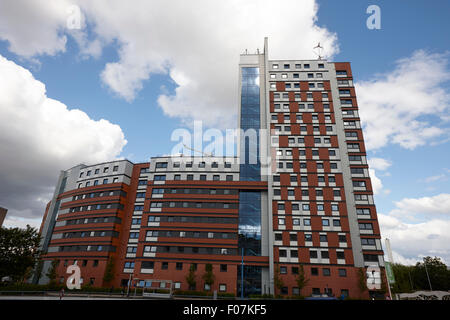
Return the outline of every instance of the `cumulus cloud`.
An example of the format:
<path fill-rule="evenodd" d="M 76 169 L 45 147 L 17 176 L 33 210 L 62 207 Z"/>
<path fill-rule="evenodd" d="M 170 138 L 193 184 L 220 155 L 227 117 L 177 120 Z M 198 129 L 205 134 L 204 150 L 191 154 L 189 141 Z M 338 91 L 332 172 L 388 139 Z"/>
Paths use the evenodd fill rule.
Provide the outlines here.
<path fill-rule="evenodd" d="M 395 202 L 395 208 L 387 214 L 378 214 L 382 237 L 390 239 L 395 261 L 405 264 L 414 264 L 425 256 L 440 256 L 446 263 L 450 263 L 450 235 L 447 230 L 450 230 L 450 194 L 439 194 L 431 197 L 411 198 L 405 198 L 399 201 Z"/>
<path fill-rule="evenodd" d="M 144 82 L 153 74 L 168 74 L 178 87 L 172 95 L 162 92 L 157 102 L 166 115 L 188 121 L 195 119 L 204 121 L 206 126 L 231 127 L 236 126 L 238 68 L 239 54 L 248 48 L 250 53 L 262 48 L 264 37 L 269 37 L 269 57 L 274 58 L 315 58 L 312 48 L 320 41 L 325 50 L 324 54 L 329 57 L 338 52 L 337 35 L 316 24 L 318 6 L 314 0 L 281 0 L 276 2 L 268 0 L 224 1 L 197 0 L 194 7 L 192 2 L 181 0 L 133 1 L 133 5 L 121 0 L 76 1 L 71 2 L 80 6 L 83 20 L 82 26 L 90 25 L 89 38 L 84 30 L 74 32 L 63 28 L 68 19 L 67 8 L 70 4 L 66 1 L 52 1 L 42 5 L 37 4 L 31 7 L 28 1 L 7 1 L 9 11 L 0 12 L 0 17 L 7 15 L 16 19 L 6 31 L 0 24 L 0 37 L 10 42 L 10 50 L 23 55 L 54 54 L 64 50 L 65 34 L 69 34 L 78 42 L 84 55 L 98 55 L 102 47 L 113 42 L 118 48 L 118 60 L 107 63 L 101 74 L 102 81 L 114 94 L 131 102 L 143 87 Z M 26 39 L 32 37 L 39 46 L 27 45 Z M 46 21 L 41 29 L 41 20 Z M 48 39 L 44 37 L 43 32 L 48 35 Z"/>
<path fill-rule="evenodd" d="M 397 144 L 404 148 L 413 149 L 448 133 L 448 128 L 439 127 L 424 118 L 434 116 L 436 120 L 444 119 L 450 111 L 450 95 L 443 86 L 450 78 L 450 73 L 448 67 L 448 54 L 429 53 L 423 50 L 417 50 L 409 57 L 398 60 L 393 71 L 388 73 L 376 76 L 373 80 L 356 82 L 356 87 L 367 148 L 371 150 L 377 149 L 390 144 Z"/>
<path fill-rule="evenodd" d="M 51 198 L 60 170 L 64 170 L 80 163 L 94 163 L 113 159 L 119 155 L 126 142 L 124 135 L 120 127 L 103 119 L 95 121 L 82 111 L 77 109 L 70 109 L 61 102 L 47 97 L 44 84 L 34 78 L 31 72 L 0 55 L 0 118 L 2 122 L 0 129 L 0 182 L 0 204 L 8 209 L 8 221 L 15 221 L 17 217 L 38 218 L 43 216 L 46 202 Z"/>
<path fill-rule="evenodd" d="M 67 36 L 64 34 L 68 16 L 68 9 L 72 3 L 65 0 L 37 0 L 33 1 L 23 0 L 6 0 L 0 2 L 0 39 L 9 41 L 9 50 L 21 56 L 28 57 L 47 54 L 48 55 L 54 55 L 60 52 L 64 52 L 67 40 Z"/>
<path fill-rule="evenodd" d="M 446 219 L 433 219 L 420 223 L 405 223 L 403 219 L 392 216 L 393 215 L 378 214 L 381 232 L 382 237 L 390 239 L 393 254 L 394 262 L 399 263 L 407 264 L 411 265 L 418 261 L 421 261 L 424 256 L 438 256 L 442 258 L 445 263 L 450 263 L 450 249 L 448 245 L 450 242 L 450 235 L 447 230 L 450 230 L 450 220 Z"/>
<path fill-rule="evenodd" d="M 392 164 L 390 161 L 382 158 L 378 158 L 372 157 L 368 159 L 368 161 L 369 167 L 376 170 L 384 171 L 388 169 Z"/>
<path fill-rule="evenodd" d="M 406 217 L 413 219 L 417 217 L 439 217 L 447 219 L 450 219 L 450 194 L 444 193 L 430 197 L 412 198 L 405 198 L 399 201 L 394 202 L 396 208 L 391 211 L 391 215 Z"/>

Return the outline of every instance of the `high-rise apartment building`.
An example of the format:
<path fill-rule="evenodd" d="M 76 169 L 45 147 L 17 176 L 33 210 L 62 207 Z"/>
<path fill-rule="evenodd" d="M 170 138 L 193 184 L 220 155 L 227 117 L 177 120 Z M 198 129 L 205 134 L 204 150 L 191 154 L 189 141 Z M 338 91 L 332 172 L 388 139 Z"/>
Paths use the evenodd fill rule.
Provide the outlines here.
<path fill-rule="evenodd" d="M 317 60 L 268 60 L 267 38 L 263 53 L 241 55 L 239 70 L 239 122 L 238 157 L 180 156 L 151 158 L 150 162 L 135 164 L 125 160 L 88 166 L 79 165 L 61 173 L 53 198 L 47 207 L 41 229 L 43 236 L 42 248 L 46 251 L 44 270 L 48 270 L 52 260 L 60 261 L 57 270 L 59 281 L 65 281 L 67 265 L 76 263 L 80 267 L 84 284 L 89 283 L 95 286 L 124 286 L 134 279 L 137 286 L 147 287 L 152 280 L 169 280 L 175 290 L 215 290 L 240 295 L 242 286 L 245 294 L 323 295 L 367 297 L 369 292 L 361 293 L 360 282 L 366 280 L 371 295 L 381 294 L 384 280 L 384 262 L 379 229 L 350 64 Z M 112 281 L 103 281 L 109 260 L 114 262 Z M 211 267 L 214 277 L 213 283 L 204 280 L 203 276 Z M 308 281 L 301 289 L 297 280 L 302 273 Z M 41 282 L 49 281 L 43 276 Z"/>

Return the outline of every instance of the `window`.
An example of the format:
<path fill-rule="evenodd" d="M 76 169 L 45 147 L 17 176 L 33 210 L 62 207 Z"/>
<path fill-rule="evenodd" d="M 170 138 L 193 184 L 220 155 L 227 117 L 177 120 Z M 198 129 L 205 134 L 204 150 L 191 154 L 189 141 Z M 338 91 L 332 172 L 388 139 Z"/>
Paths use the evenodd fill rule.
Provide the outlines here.
<path fill-rule="evenodd" d="M 318 251 L 312 250 L 309 251 L 310 255 L 311 260 L 312 259 L 316 259 L 318 257 L 317 252 Z"/>
<path fill-rule="evenodd" d="M 365 182 L 366 181 L 353 181 L 353 187 L 366 187 Z"/>
<path fill-rule="evenodd" d="M 220 175 L 213 175 L 213 181 L 219 181 L 220 179 Z"/>
<path fill-rule="evenodd" d="M 359 229 L 362 230 L 373 230 L 373 227 L 371 223 L 359 223 Z"/>
<path fill-rule="evenodd" d="M 227 272 L 227 264 L 221 264 L 220 267 L 220 272 Z"/>
<path fill-rule="evenodd" d="M 346 269 L 338 269 L 339 276 L 342 277 L 346 277 L 347 275 Z"/>
<path fill-rule="evenodd" d="M 278 69 L 279 65 L 278 67 L 278 64 L 273 64 L 272 67 L 274 69 Z"/>
<path fill-rule="evenodd" d="M 356 210 L 356 214 L 370 214 L 370 209 L 368 208 L 357 208 Z"/>
<path fill-rule="evenodd" d="M 327 219 L 322 219 L 322 226 L 329 226 L 329 220 Z"/>
<path fill-rule="evenodd" d="M 330 276 L 331 274 L 330 269 L 328 268 L 324 268 L 322 269 L 323 275 L 324 276 Z"/>
<path fill-rule="evenodd" d="M 114 177 L 113 179 L 113 183 L 118 183 L 119 178 L 118 177 Z"/>
<path fill-rule="evenodd" d="M 226 284 L 219 284 L 219 291 L 221 292 L 225 292 L 227 289 Z"/>
<path fill-rule="evenodd" d="M 104 167 L 103 172 L 103 173 L 107 173 L 109 169 L 109 167 Z"/>
<path fill-rule="evenodd" d="M 329 252 L 327 251 L 321 251 L 321 258 L 324 259 L 329 259 Z"/>
<path fill-rule="evenodd" d="M 284 69 L 289 69 L 290 68 L 290 64 L 284 64 Z"/>
<path fill-rule="evenodd" d="M 156 162 L 156 167 L 157 169 L 162 168 L 167 168 L 168 163 L 166 162 L 158 162 L 157 164 Z"/>
<path fill-rule="evenodd" d="M 177 262 L 176 265 L 176 270 L 182 270 L 183 268 L 183 263 L 179 262 Z"/>
<path fill-rule="evenodd" d="M 287 267 L 283 266 L 281 267 L 280 268 L 280 274 L 287 274 Z"/>
<path fill-rule="evenodd" d="M 95 169 L 94 174 L 98 174 L 99 173 L 99 169 Z"/>
<path fill-rule="evenodd" d="M 154 181 L 165 181 L 166 179 L 166 175 L 155 175 L 154 177 Z"/>
<path fill-rule="evenodd" d="M 113 172 L 117 172 L 119 168 L 119 166 L 114 166 L 113 168 Z"/>
<path fill-rule="evenodd" d="M 168 268 L 168 262 L 162 262 L 161 265 L 161 269 L 163 270 L 167 270 Z"/>
<path fill-rule="evenodd" d="M 374 245 L 376 244 L 375 239 L 371 238 L 361 238 L 361 244 L 364 245 Z"/>
<path fill-rule="evenodd" d="M 343 251 L 338 251 L 336 252 L 337 256 L 337 259 L 345 259 L 345 255 Z"/>
<path fill-rule="evenodd" d="M 226 181 L 233 181 L 233 175 L 226 175 Z"/>
<path fill-rule="evenodd" d="M 310 219 L 303 219 L 303 224 L 306 226 L 310 226 L 311 224 Z"/>
<path fill-rule="evenodd" d="M 103 184 L 108 184 L 108 179 L 103 179 Z"/>
<path fill-rule="evenodd" d="M 312 240 L 312 234 L 305 234 L 305 242 L 311 242 Z"/>

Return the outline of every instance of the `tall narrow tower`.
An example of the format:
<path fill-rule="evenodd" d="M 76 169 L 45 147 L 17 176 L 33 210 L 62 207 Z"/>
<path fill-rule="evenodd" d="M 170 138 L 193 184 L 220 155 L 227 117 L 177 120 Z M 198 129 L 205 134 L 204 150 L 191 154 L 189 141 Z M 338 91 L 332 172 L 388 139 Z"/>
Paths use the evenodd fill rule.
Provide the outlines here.
<path fill-rule="evenodd" d="M 243 216 L 250 215 L 261 230 L 261 252 L 269 258 L 268 275 L 262 274 L 263 284 L 266 279 L 272 293 L 294 295 L 300 293 L 304 295 L 368 295 L 358 292 L 358 283 L 369 265 L 377 270 L 384 265 L 380 234 L 357 103 L 350 62 L 330 62 L 320 58 L 316 60 L 269 60 L 267 37 L 262 53 L 240 55 L 240 90 L 239 126 L 242 130 L 240 142 L 240 180 L 267 180 L 268 192 L 245 193 L 240 195 L 257 204 L 249 214 L 246 207 L 239 211 L 241 222 Z M 370 273 L 370 294 L 377 295 L 381 286 L 381 272 Z M 299 288 L 296 279 L 303 271 L 309 282 L 305 288 Z M 258 160 L 251 162 L 256 154 Z"/>

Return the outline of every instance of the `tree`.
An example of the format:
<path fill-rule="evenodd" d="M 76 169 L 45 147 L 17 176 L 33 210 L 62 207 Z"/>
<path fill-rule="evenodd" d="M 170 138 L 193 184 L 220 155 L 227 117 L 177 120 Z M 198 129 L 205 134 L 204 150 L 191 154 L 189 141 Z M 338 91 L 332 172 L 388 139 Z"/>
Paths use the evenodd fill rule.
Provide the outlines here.
<path fill-rule="evenodd" d="M 275 265 L 274 276 L 274 284 L 275 288 L 276 288 L 281 292 L 282 289 L 284 285 L 283 279 L 282 281 L 280 274 L 280 269 L 278 265 L 278 264 Z"/>
<path fill-rule="evenodd" d="M 206 284 L 207 284 L 211 287 L 214 282 L 215 278 L 215 277 L 213 273 L 213 268 L 212 264 L 206 264 L 205 267 L 205 274 L 203 275 L 203 279 L 205 283 Z"/>
<path fill-rule="evenodd" d="M 114 278 L 114 259 L 111 257 L 108 261 L 107 265 L 106 265 L 103 281 L 105 285 L 109 284 Z"/>
<path fill-rule="evenodd" d="M 442 291 L 446 291 L 450 289 L 450 272 L 447 267 L 438 256 L 433 258 L 426 256 L 423 263 L 418 262 L 415 266 L 412 271 L 412 277 L 415 285 L 421 290 L 430 290 L 429 282 L 430 282 L 433 290 Z M 428 282 L 428 275 L 430 280 Z M 426 263 L 426 269 L 424 268 Z"/>
<path fill-rule="evenodd" d="M 305 277 L 305 273 L 304 270 L 303 265 L 300 265 L 299 270 L 299 272 L 296 278 L 296 282 L 299 289 L 299 295 L 301 295 L 301 291 L 306 285 L 309 281 L 310 280 Z"/>
<path fill-rule="evenodd" d="M 38 260 L 40 254 L 39 247 L 41 238 L 36 229 L 27 225 L 26 229 L 16 228 L 0 228 L 0 279 L 8 275 L 14 281 L 21 281 L 25 276 L 29 267 L 34 267 Z"/>
<path fill-rule="evenodd" d="M 50 281 L 49 282 L 50 286 L 52 286 L 56 285 L 57 272 L 58 260 L 52 260 L 51 265 L 46 274 Z"/>
<path fill-rule="evenodd" d="M 360 291 L 361 295 L 365 293 L 364 292 L 368 290 L 367 285 L 366 275 L 365 272 L 365 268 L 359 268 L 358 271 L 358 287 Z"/>
<path fill-rule="evenodd" d="M 409 293 L 414 291 L 414 285 L 412 277 L 413 273 L 414 266 L 407 266 L 395 263 L 396 264 L 391 264 L 395 279 L 395 283 L 392 286 L 392 293 Z"/>
<path fill-rule="evenodd" d="M 194 264 L 191 264 L 190 267 L 188 275 L 186 276 L 186 280 L 189 286 L 189 290 L 195 290 L 196 282 L 195 273 L 196 269 Z"/>

